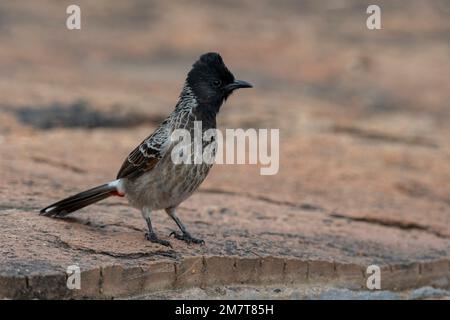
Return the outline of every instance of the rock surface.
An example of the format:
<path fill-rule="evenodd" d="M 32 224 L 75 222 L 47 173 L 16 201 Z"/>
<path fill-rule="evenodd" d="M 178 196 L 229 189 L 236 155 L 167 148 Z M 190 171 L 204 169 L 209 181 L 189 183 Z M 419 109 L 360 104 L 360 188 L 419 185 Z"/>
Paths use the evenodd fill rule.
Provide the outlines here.
<path fill-rule="evenodd" d="M 267 299 L 280 300 L 363 300 L 422 300 L 431 299 L 450 300 L 450 291 L 431 287 L 422 287 L 417 289 L 401 291 L 394 291 L 378 290 L 372 291 L 352 290 L 319 284 L 313 285 L 298 285 L 294 287 L 289 286 L 271 285 L 257 286 L 253 285 L 233 285 L 219 286 L 204 288 L 192 288 L 181 290 L 169 290 L 132 297 L 132 299 L 175 299 L 179 300 L 192 299 L 224 299 L 239 300 L 252 299 L 263 300 Z"/>
<path fill-rule="evenodd" d="M 64 28 L 65 6 L 49 1 L 0 4 L 0 63 L 2 70 L 0 77 L 0 298 L 112 298 L 197 287 L 206 288 L 224 285 L 281 285 L 294 288 L 323 283 L 338 290 L 365 289 L 368 265 L 380 265 L 382 290 L 400 290 L 431 286 L 448 290 L 450 277 L 450 111 L 449 19 L 449 6 L 439 1 L 425 8 L 421 1 L 412 1 L 407 9 L 385 2 L 383 30 L 375 33 L 365 29 L 365 7 L 357 1 L 343 1 L 341 6 L 286 1 L 276 6 L 265 0 L 250 10 L 252 2 L 180 5 L 163 1 L 133 1 L 121 4 L 81 2 L 84 22 L 81 32 L 69 32 Z M 162 238 L 172 240 L 172 250 L 144 240 L 145 224 L 140 214 L 119 198 L 109 199 L 62 220 L 38 216 L 38 209 L 68 195 L 113 179 L 124 158 L 171 110 L 187 69 L 201 52 L 219 50 L 236 75 L 255 84 L 255 88 L 232 96 L 219 115 L 219 128 L 280 128 L 280 172 L 273 176 L 261 176 L 255 165 L 216 165 L 199 191 L 181 206 L 179 213 L 193 233 L 206 240 L 206 246 L 187 245 L 167 236 L 175 227 L 163 211 L 154 215 L 156 229 Z M 73 264 L 81 268 L 81 290 L 66 289 L 66 269 Z"/>

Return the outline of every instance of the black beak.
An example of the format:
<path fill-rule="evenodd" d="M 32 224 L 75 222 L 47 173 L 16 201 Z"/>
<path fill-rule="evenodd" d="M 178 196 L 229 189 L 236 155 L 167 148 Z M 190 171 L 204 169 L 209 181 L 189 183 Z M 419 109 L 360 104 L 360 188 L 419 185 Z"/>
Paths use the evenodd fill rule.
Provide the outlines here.
<path fill-rule="evenodd" d="M 231 92 L 237 89 L 244 88 L 252 88 L 253 86 L 249 83 L 245 81 L 240 80 L 236 80 L 232 83 L 228 84 L 225 88 L 227 92 Z"/>

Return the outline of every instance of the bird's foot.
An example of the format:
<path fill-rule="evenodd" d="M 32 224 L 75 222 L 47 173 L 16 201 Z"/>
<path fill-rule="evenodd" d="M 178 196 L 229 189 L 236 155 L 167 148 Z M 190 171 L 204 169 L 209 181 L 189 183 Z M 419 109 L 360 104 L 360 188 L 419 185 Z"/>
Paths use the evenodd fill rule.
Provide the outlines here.
<path fill-rule="evenodd" d="M 145 235 L 147 240 L 153 243 L 161 244 L 161 245 L 172 248 L 171 244 L 169 241 L 165 240 L 163 240 L 157 237 L 155 233 L 148 233 L 148 231 Z"/>
<path fill-rule="evenodd" d="M 204 245 L 205 243 L 206 242 L 202 239 L 197 238 L 193 237 L 190 233 L 186 232 L 178 233 L 180 232 L 172 231 L 169 236 L 174 236 L 176 239 L 184 241 L 188 243 L 188 244 L 192 243 L 196 244 L 200 244 Z"/>

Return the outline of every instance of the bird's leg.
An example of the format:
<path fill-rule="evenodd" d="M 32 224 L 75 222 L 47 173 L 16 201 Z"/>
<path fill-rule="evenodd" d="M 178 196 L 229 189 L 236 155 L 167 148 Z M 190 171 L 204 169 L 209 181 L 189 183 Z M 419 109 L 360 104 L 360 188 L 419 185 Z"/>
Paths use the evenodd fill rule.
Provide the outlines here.
<path fill-rule="evenodd" d="M 172 247 L 169 241 L 163 240 L 157 237 L 156 233 L 154 231 L 151 223 L 151 219 L 150 214 L 151 216 L 151 210 L 148 208 L 144 207 L 142 210 L 142 215 L 147 223 L 148 229 L 148 231 L 145 235 L 147 240 L 151 241 L 151 242 L 160 244 L 168 247 Z"/>
<path fill-rule="evenodd" d="M 204 240 L 193 237 L 187 230 L 183 223 L 182 222 L 178 217 L 176 214 L 176 208 L 169 208 L 165 209 L 166 213 L 174 220 L 182 232 L 180 233 L 174 231 L 169 235 L 173 235 L 176 239 L 182 240 L 188 243 L 205 244 Z"/>

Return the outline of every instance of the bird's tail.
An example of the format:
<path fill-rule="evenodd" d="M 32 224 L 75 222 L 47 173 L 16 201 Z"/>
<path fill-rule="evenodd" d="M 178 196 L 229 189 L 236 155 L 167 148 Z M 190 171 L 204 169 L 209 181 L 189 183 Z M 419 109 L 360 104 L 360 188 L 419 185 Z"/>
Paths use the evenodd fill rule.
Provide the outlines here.
<path fill-rule="evenodd" d="M 102 200 L 107 198 L 111 196 L 124 196 L 123 190 L 121 190 L 121 179 L 109 183 L 95 187 L 59 201 L 41 210 L 40 213 L 42 215 L 54 217 L 62 217 L 67 215 L 70 213 Z"/>

